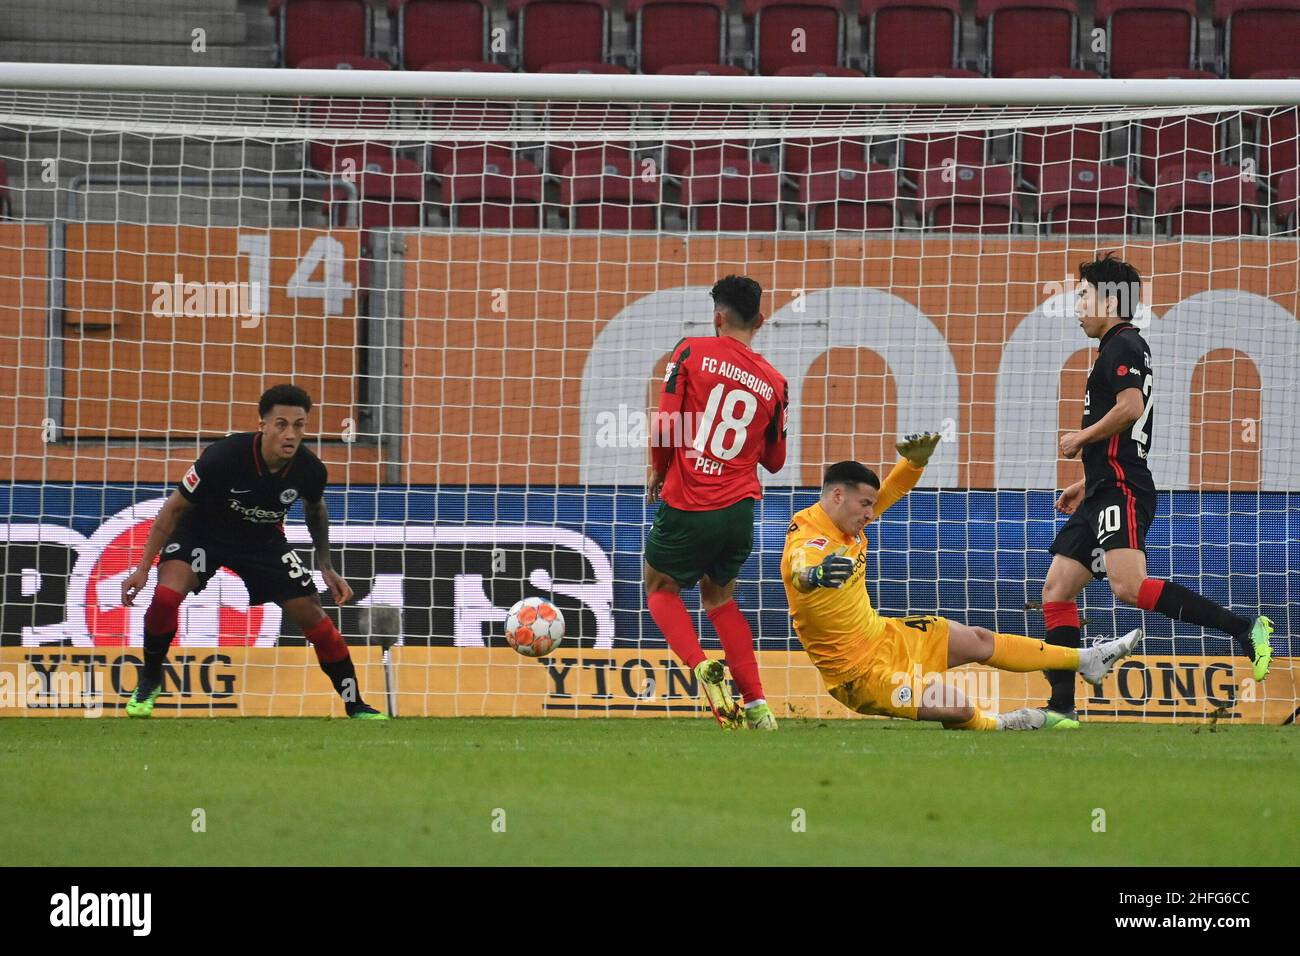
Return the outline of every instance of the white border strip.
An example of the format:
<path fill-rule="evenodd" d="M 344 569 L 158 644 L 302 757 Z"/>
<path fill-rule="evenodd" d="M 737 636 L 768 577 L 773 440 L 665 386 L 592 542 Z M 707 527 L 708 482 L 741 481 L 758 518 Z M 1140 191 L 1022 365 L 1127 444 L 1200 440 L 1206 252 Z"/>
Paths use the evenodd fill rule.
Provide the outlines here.
<path fill-rule="evenodd" d="M 728 77 L 615 75 L 404 72 L 32 63 L 0 63 L 0 89 L 201 94 L 361 96 L 543 100 L 815 103 L 820 105 L 925 104 L 1013 105 L 1264 106 L 1300 104 L 1300 80 L 1091 79 Z"/>

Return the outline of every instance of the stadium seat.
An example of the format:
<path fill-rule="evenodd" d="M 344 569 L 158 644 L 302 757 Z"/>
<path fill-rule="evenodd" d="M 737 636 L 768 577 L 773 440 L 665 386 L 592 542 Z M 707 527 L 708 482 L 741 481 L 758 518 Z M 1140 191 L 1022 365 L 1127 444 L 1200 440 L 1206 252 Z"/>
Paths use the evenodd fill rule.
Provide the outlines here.
<path fill-rule="evenodd" d="M 1155 194 L 1155 214 L 1167 236 L 1230 236 L 1255 234 L 1258 224 L 1258 208 L 1254 200 L 1255 186 L 1245 181 L 1239 166 L 1190 161 L 1184 166 L 1168 165 L 1160 167 Z"/>
<path fill-rule="evenodd" d="M 1218 152 L 1218 128 L 1222 120 L 1218 113 L 1184 116 L 1173 116 L 1154 118 L 1134 122 L 1130 128 L 1132 133 L 1131 155 L 1136 176 L 1145 185 L 1154 186 L 1161 177 L 1160 171 L 1167 167 L 1177 168 L 1185 165 L 1214 163 Z"/>
<path fill-rule="evenodd" d="M 490 15 L 487 3 L 482 0 L 388 0 L 388 10 L 397 61 L 401 69 L 416 69 L 431 63 L 454 61 L 486 61 L 489 54 Z"/>
<path fill-rule="evenodd" d="M 342 54 L 327 54 L 320 56 L 313 56 L 304 58 L 298 61 L 296 68 L 302 69 L 347 70 L 366 70 L 391 71 L 392 67 L 388 62 L 377 58 Z"/>
<path fill-rule="evenodd" d="M 925 228 L 967 233 L 1009 233 L 1015 228 L 1019 218 L 1016 206 L 1013 169 L 1010 165 L 994 166 L 976 166 L 958 165 L 950 168 L 929 169 L 922 177 L 918 194 L 922 222 Z"/>
<path fill-rule="evenodd" d="M 897 191 L 894 170 L 883 165 L 861 162 L 854 165 L 838 163 L 826 166 L 814 166 L 808 175 L 801 177 L 799 197 L 808 230 L 889 230 L 894 228 Z"/>
<path fill-rule="evenodd" d="M 1296 233 L 1300 211 L 1300 172 L 1290 171 L 1278 177 L 1277 195 L 1273 207 L 1275 221 L 1288 232 Z"/>
<path fill-rule="evenodd" d="M 1037 215 L 1042 231 L 1051 234 L 1067 233 L 1122 234 L 1128 231 L 1132 219 L 1138 209 L 1138 196 L 1126 170 L 1120 166 L 1093 162 L 1045 168 L 1042 176 Z"/>
<path fill-rule="evenodd" d="M 866 75 L 862 70 L 843 66 L 815 64 L 811 65 L 794 65 L 781 68 L 773 75 L 786 76 L 860 78 Z"/>
<path fill-rule="evenodd" d="M 631 125 L 635 109 L 627 104 L 594 102 L 569 104 L 549 107 L 544 116 L 545 125 L 552 135 L 562 137 L 566 130 L 578 133 L 592 133 L 614 126 L 626 128 Z M 594 163 L 599 167 L 612 162 L 632 164 L 634 147 L 627 141 L 601 141 L 583 140 L 567 141 L 551 139 L 546 144 L 546 172 L 553 177 L 567 175 L 574 162 L 580 160 L 585 168 Z M 625 67 L 604 65 L 607 73 L 628 73 Z M 557 67 L 574 66 L 579 64 L 559 64 L 547 68 L 547 72 L 570 72 Z"/>
<path fill-rule="evenodd" d="M 743 68 L 728 64 L 695 63 L 675 64 L 664 67 L 658 71 L 658 75 L 687 75 L 710 76 L 750 76 Z"/>
<path fill-rule="evenodd" d="M 1220 29 L 1220 45 L 1223 61 L 1222 66 L 1224 75 L 1231 78 L 1250 77 L 1262 71 L 1281 70 L 1300 67 L 1300 0 L 1215 0 L 1214 22 Z"/>
<path fill-rule="evenodd" d="M 648 181 L 637 175 L 637 169 L 631 155 L 604 160 L 599 157 L 584 155 L 577 157 L 560 181 L 560 201 L 566 221 L 575 229 L 627 230 L 653 230 L 658 228 L 658 215 L 661 199 L 661 179 L 656 177 Z"/>
<path fill-rule="evenodd" d="M 419 71 L 458 72 L 492 72 L 505 73 L 512 72 L 503 64 L 473 60 L 449 60 L 430 62 L 419 67 Z"/>
<path fill-rule="evenodd" d="M 278 45 L 277 60 L 283 66 L 293 68 L 304 58 L 329 54 L 346 54 L 365 56 L 370 52 L 373 26 L 371 8 L 365 0 L 268 0 L 268 14 L 274 18 Z"/>
<path fill-rule="evenodd" d="M 859 12 L 868 71 L 872 76 L 894 76 L 905 69 L 954 68 L 958 62 L 961 17 L 960 0 L 862 0 Z"/>
<path fill-rule="evenodd" d="M 364 230 L 422 226 L 423 222 L 424 177 L 422 169 L 418 163 L 378 152 L 370 157 L 358 173 L 357 185 L 361 200 L 360 227 Z M 334 222 L 341 225 L 343 221 L 343 190 L 333 189 L 332 194 L 336 201 Z"/>
<path fill-rule="evenodd" d="M 332 99 L 305 101 L 301 104 L 311 125 L 322 128 L 330 126 L 340 127 L 385 129 L 390 125 L 392 111 L 390 103 L 383 100 Z M 306 143 L 306 166 L 319 171 L 354 173 L 376 158 L 384 155 L 391 156 L 393 151 L 392 143 L 377 141 L 335 141 Z M 350 159 L 351 165 L 345 165 Z"/>
<path fill-rule="evenodd" d="M 521 158 L 504 155 L 479 155 L 458 151 L 447 168 L 443 188 L 443 203 L 450 208 L 451 225 L 458 227 L 499 228 L 538 228 L 541 223 L 541 206 L 543 191 L 541 172 L 535 165 Z"/>
<path fill-rule="evenodd" d="M 537 72 L 549 64 L 560 62 L 604 62 L 609 56 L 609 20 L 606 0 L 509 0 L 508 11 L 515 21 L 515 33 L 519 48 L 517 55 L 519 67 L 525 72 Z"/>
<path fill-rule="evenodd" d="M 927 133 L 919 132 L 906 134 L 900 138 L 897 159 L 901 183 L 915 190 L 920 190 L 922 178 L 931 170 L 939 170 L 946 166 L 982 167 L 986 163 L 987 135 L 982 129 L 959 132 Z"/>
<path fill-rule="evenodd" d="M 985 27 L 985 72 L 992 77 L 1009 77 L 1023 70 L 1069 68 L 1075 66 L 1078 46 L 1078 19 L 1074 0 L 978 0 L 975 19 Z"/>
<path fill-rule="evenodd" d="M 1103 58 L 1107 75 L 1116 78 L 1128 78 L 1143 70 L 1170 68 L 1187 69 L 1196 66 L 1198 43 L 1198 20 L 1196 0 L 1098 0 L 1094 15 L 1094 23 L 1106 31 L 1106 52 Z"/>
<path fill-rule="evenodd" d="M 775 231 L 778 227 L 780 192 L 779 178 L 776 170 L 762 163 L 739 160 L 730 160 L 723 162 L 704 162 L 693 165 L 689 175 L 682 179 L 681 204 L 687 211 L 689 228 L 701 231 Z"/>
<path fill-rule="evenodd" d="M 639 73 L 656 74 L 675 64 L 721 64 L 725 62 L 728 25 L 726 0 L 628 0 L 625 13 L 627 19 L 634 23 L 633 43 Z"/>
<path fill-rule="evenodd" d="M 454 103 L 444 100 L 425 100 L 421 123 L 422 129 L 428 138 L 427 169 L 433 176 L 441 176 L 450 164 L 457 153 L 476 154 L 482 161 L 493 155 L 509 163 L 517 152 L 512 142 L 489 142 L 455 141 L 455 134 L 467 131 L 478 132 L 507 129 L 515 124 L 515 112 L 509 105 L 481 103 L 476 106 L 466 100 Z M 509 72 L 503 65 L 488 63 L 467 63 L 462 60 L 458 70 L 468 72 Z M 448 69 L 456 64 L 427 64 L 422 70 Z"/>
<path fill-rule="evenodd" d="M 867 159 L 867 140 L 863 137 L 840 137 L 829 136 L 803 139 L 789 139 L 782 142 L 781 169 L 793 186 L 801 189 L 803 177 L 814 169 L 823 170 L 840 167 L 855 169 L 863 166 Z"/>
<path fill-rule="evenodd" d="M 842 61 L 844 49 L 844 17 L 839 0 L 744 0 L 744 19 L 752 25 L 756 74 L 773 75 L 786 66 L 800 65 L 837 64 Z"/>
<path fill-rule="evenodd" d="M 1265 110 L 1257 116 L 1254 134 L 1257 138 L 1256 159 L 1256 168 L 1261 181 L 1272 189 L 1278 188 L 1279 178 L 1300 168 L 1300 129 L 1297 122 L 1298 108 L 1294 106 Z"/>
<path fill-rule="evenodd" d="M 1104 130 L 1102 124 L 1073 124 L 1065 126 L 1025 129 L 1017 130 L 1015 149 L 1019 184 L 1037 190 L 1040 181 L 1046 170 L 1059 169 L 1067 179 L 1069 166 L 1077 162 L 1093 162 L 1101 160 L 1104 150 Z M 1078 69 L 1060 69 L 1056 70 L 1030 70 L 1017 72 L 1014 78 L 1033 79 L 1071 78 L 1076 79 L 1100 79 L 1096 73 Z"/>

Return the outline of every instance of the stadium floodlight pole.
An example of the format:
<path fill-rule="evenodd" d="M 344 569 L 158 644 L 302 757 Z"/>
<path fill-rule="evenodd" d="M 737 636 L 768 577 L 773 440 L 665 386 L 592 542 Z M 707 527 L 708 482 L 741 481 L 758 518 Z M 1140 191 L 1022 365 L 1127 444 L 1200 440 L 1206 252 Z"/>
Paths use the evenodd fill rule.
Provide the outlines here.
<path fill-rule="evenodd" d="M 181 94 L 215 93 L 263 96 L 368 96 L 400 98 L 452 98 L 601 101 L 793 103 L 798 104 L 945 104 L 1046 106 L 1091 103 L 1136 106 L 1280 106 L 1300 103 L 1300 80 L 1154 79 L 1058 79 L 970 78 L 714 77 L 658 75 L 607 75 L 594 84 L 590 75 L 355 71 L 78 64 L 0 63 L 0 90 L 63 90 Z"/>

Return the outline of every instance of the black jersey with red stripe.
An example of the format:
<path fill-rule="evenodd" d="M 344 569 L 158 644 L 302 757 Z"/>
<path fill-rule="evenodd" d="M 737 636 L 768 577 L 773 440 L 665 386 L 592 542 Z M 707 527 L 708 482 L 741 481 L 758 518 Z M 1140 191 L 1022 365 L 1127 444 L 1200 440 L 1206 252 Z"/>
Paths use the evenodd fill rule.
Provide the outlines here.
<path fill-rule="evenodd" d="M 328 477 L 325 465 L 304 444 L 300 444 L 294 456 L 276 472 L 271 471 L 261 453 L 260 432 L 232 434 L 209 445 L 179 483 L 178 491 L 196 507 L 182 515 L 181 526 L 185 531 L 198 530 L 216 540 L 233 545 L 254 545 L 283 540 L 282 523 L 294 503 L 299 500 L 313 504 L 321 500 Z"/>
<path fill-rule="evenodd" d="M 1147 460 L 1152 444 L 1153 422 L 1152 376 L 1150 351 L 1136 326 L 1124 321 L 1110 330 L 1102 337 L 1097 358 L 1088 376 L 1082 427 L 1086 428 L 1100 421 L 1115 405 L 1118 394 L 1129 388 L 1139 389 L 1143 399 L 1143 412 L 1134 424 L 1107 438 L 1084 446 L 1082 457 L 1085 472 L 1086 495 L 1090 496 L 1100 488 L 1113 487 L 1145 495 L 1155 495 L 1155 485 Z"/>

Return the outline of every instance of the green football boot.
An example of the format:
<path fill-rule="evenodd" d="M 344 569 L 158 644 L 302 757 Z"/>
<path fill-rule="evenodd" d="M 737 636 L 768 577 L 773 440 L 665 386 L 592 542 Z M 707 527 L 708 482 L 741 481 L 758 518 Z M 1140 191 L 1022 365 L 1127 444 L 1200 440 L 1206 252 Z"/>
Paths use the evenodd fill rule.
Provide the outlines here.
<path fill-rule="evenodd" d="M 746 707 L 744 711 L 745 722 L 748 729 L 755 730 L 776 731 L 778 726 L 770 707 L 764 702 L 751 707 Z"/>
<path fill-rule="evenodd" d="M 354 710 L 348 714 L 349 719 L 358 720 L 389 720 L 390 716 L 365 704 L 361 704 Z"/>
<path fill-rule="evenodd" d="M 149 718 L 152 714 L 157 699 L 161 690 L 161 681 L 150 681 L 145 678 L 141 677 L 135 690 L 126 705 L 125 711 L 129 717 L 138 718 Z"/>
<path fill-rule="evenodd" d="M 1081 724 L 1075 711 L 1064 713 L 1044 708 L 1045 721 L 1041 729 L 1057 729 L 1066 730 L 1079 729 Z"/>
<path fill-rule="evenodd" d="M 1271 620 L 1264 616 L 1259 616 L 1254 619 L 1250 633 L 1250 639 L 1254 649 L 1253 662 L 1253 676 L 1256 681 L 1262 681 L 1266 679 L 1270 669 L 1273 652 L 1269 636 L 1274 632 L 1274 626 Z"/>
<path fill-rule="evenodd" d="M 745 722 L 740 705 L 734 700 L 725 686 L 725 668 L 721 661 L 705 659 L 693 669 L 701 692 L 714 716 L 723 729 L 737 729 L 744 726 Z"/>

